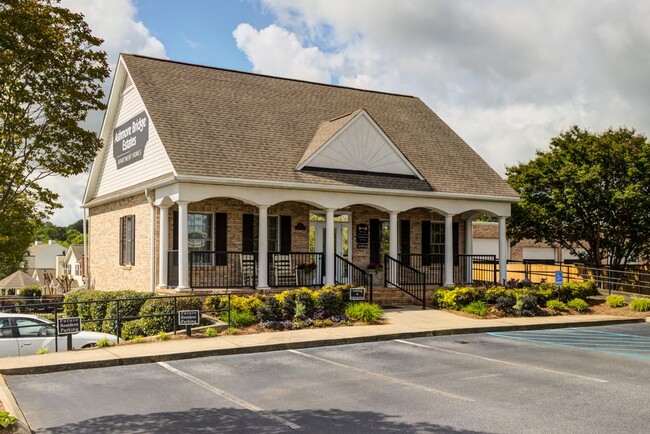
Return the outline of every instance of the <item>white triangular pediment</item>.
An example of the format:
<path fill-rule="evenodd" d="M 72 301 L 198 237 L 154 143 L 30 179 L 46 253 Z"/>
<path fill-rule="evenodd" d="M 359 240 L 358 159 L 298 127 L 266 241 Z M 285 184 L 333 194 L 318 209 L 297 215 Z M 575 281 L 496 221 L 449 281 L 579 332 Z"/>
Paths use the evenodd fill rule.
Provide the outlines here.
<path fill-rule="evenodd" d="M 316 168 L 402 175 L 424 179 L 399 149 L 388 137 L 365 110 L 360 110 L 357 114 L 313 152 L 311 156 L 304 158 L 297 168 L 298 170 L 309 167 Z"/>

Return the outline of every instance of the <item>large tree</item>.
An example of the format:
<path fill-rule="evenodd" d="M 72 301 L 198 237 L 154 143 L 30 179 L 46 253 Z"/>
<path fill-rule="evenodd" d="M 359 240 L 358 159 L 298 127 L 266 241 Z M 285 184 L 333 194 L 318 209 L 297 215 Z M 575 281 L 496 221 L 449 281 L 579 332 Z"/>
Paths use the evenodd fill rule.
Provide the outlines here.
<path fill-rule="evenodd" d="M 534 160 L 507 168 L 508 183 L 520 194 L 523 201 L 514 205 L 509 225 L 510 237 L 516 241 L 525 238 L 557 244 L 580 256 L 583 261 L 592 266 L 610 265 L 613 269 L 620 269 L 630 262 L 650 252 L 650 145 L 644 136 L 628 128 L 611 129 L 595 134 L 574 126 L 551 140 L 549 151 L 538 151 Z"/>
<path fill-rule="evenodd" d="M 101 142 L 95 133 L 84 128 L 83 123 L 89 111 L 104 109 L 102 83 L 109 75 L 106 54 L 97 47 L 103 42 L 92 35 L 82 16 L 59 6 L 56 0 L 0 0 L 0 214 L 15 216 L 17 211 L 21 212 L 22 219 L 10 218 L 0 219 L 0 248 L 19 248 L 6 237 L 29 229 L 20 222 L 31 221 L 37 222 L 49 216 L 55 208 L 60 207 L 57 194 L 42 186 L 40 181 L 51 175 L 69 176 L 81 173 L 86 169 L 101 147 Z"/>

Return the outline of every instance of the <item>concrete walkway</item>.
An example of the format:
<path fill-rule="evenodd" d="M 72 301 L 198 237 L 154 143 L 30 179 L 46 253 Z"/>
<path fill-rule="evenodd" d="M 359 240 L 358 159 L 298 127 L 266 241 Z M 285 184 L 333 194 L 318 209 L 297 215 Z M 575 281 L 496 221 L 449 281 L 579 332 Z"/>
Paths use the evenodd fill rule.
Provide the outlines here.
<path fill-rule="evenodd" d="M 156 362 L 209 356 L 282 350 L 430 336 L 485 332 L 539 329 L 644 322 L 645 318 L 629 318 L 617 316 L 596 315 L 557 316 L 525 318 L 473 319 L 438 310 L 413 308 L 404 308 L 397 310 L 386 310 L 384 316 L 388 324 L 347 327 L 337 327 L 263 333 L 247 335 L 228 335 L 209 338 L 201 337 L 134 344 L 124 344 L 112 347 L 0 359 L 0 374 L 9 375 L 33 374 L 69 370 Z"/>

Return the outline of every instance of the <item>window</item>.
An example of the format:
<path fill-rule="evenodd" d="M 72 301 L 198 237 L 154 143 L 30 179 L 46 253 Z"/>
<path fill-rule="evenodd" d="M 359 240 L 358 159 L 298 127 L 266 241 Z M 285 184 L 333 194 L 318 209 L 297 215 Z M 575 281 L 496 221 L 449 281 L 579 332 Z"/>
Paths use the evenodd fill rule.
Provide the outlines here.
<path fill-rule="evenodd" d="M 431 248 L 430 253 L 434 255 L 444 255 L 445 251 L 445 223 L 431 222 L 431 229 L 430 244 Z"/>
<path fill-rule="evenodd" d="M 268 238 L 268 252 L 279 252 L 280 238 L 280 233 L 279 216 L 268 216 L 267 230 Z M 259 216 L 255 214 L 254 219 L 254 251 L 258 251 L 259 241 Z"/>
<path fill-rule="evenodd" d="M 120 265 L 135 265 L 135 215 L 120 217 L 120 252 L 119 259 Z"/>
<path fill-rule="evenodd" d="M 213 243 L 212 214 L 196 213 L 188 213 L 188 249 L 190 252 L 195 251 L 207 252 L 204 254 L 196 254 L 192 255 L 192 263 L 196 265 L 212 265 L 212 252 Z"/>
<path fill-rule="evenodd" d="M 81 275 L 81 269 L 80 264 L 75 264 L 75 270 L 74 275 L 78 275 L 77 276 Z"/>

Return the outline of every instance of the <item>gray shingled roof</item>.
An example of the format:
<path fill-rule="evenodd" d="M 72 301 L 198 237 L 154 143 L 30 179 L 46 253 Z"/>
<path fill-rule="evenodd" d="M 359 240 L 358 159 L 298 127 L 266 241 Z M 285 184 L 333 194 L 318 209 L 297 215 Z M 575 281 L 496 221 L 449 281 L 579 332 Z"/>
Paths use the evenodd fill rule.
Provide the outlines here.
<path fill-rule="evenodd" d="M 128 70 L 146 106 L 177 174 L 335 185 L 345 185 L 469 194 L 517 197 L 516 193 L 489 165 L 418 98 L 272 77 L 132 55 L 122 55 Z M 297 172 L 295 168 L 324 122 L 364 108 L 427 181 L 377 175 L 305 170 Z"/>

